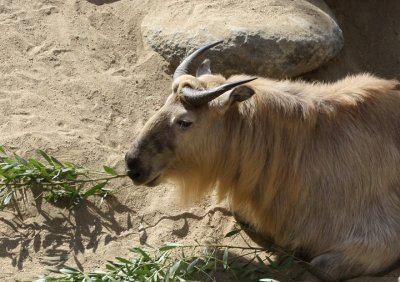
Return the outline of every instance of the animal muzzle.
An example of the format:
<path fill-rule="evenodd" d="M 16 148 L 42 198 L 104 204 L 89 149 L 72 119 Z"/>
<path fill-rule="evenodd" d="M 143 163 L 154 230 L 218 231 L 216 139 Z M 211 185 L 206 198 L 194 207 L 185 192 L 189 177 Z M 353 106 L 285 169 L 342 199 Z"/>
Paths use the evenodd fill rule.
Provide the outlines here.
<path fill-rule="evenodd" d="M 157 170 L 151 169 L 153 167 L 144 165 L 144 162 L 139 158 L 135 156 L 136 155 L 129 152 L 125 155 L 126 169 L 126 173 L 132 180 L 135 185 L 144 185 L 148 187 L 153 187 L 158 185 L 162 182 L 161 172 Z"/>
<path fill-rule="evenodd" d="M 127 175 L 131 178 L 134 183 L 139 185 L 145 183 L 147 178 L 148 173 L 147 173 L 142 164 L 141 160 L 137 157 L 136 157 L 129 153 L 128 152 L 125 156 L 126 169 Z"/>

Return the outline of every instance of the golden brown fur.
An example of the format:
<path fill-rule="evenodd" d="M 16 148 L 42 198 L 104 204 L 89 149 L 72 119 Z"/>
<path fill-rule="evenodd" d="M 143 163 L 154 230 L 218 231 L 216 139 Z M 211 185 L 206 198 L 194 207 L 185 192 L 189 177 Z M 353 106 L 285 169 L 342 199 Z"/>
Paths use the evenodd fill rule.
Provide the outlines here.
<path fill-rule="evenodd" d="M 169 160 L 162 159 L 162 154 L 147 162 L 163 162 L 162 180 L 170 179 L 179 186 L 184 201 L 193 201 L 216 187 L 220 199 L 227 198 L 233 211 L 249 223 L 260 233 L 273 238 L 277 244 L 292 250 L 300 250 L 313 258 L 310 263 L 336 280 L 363 274 L 372 274 L 383 270 L 395 262 L 400 256 L 400 94 L 398 81 L 380 79 L 367 74 L 363 74 L 346 78 L 333 84 L 314 84 L 292 81 L 278 81 L 260 78 L 246 85 L 256 92 L 254 96 L 241 103 L 235 103 L 228 107 L 224 106 L 226 97 L 222 96 L 202 107 L 194 109 L 185 108 L 183 112 L 193 115 L 199 127 L 183 134 L 173 128 L 175 144 L 174 157 Z M 174 92 L 160 112 L 180 112 L 184 107 L 180 104 L 179 93 L 183 86 L 206 89 L 223 83 L 224 79 L 219 76 L 206 75 L 198 78 L 184 76 L 173 84 Z M 239 80 L 244 76 L 235 76 L 228 80 Z M 146 138 L 147 127 L 139 138 Z"/>

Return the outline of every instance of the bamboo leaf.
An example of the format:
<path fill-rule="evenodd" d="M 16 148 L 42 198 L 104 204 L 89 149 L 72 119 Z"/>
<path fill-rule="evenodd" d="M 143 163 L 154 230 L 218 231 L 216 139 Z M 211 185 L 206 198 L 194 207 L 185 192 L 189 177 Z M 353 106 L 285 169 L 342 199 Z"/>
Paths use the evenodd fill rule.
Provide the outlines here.
<path fill-rule="evenodd" d="M 64 166 L 59 160 L 52 156 L 50 156 L 51 160 L 53 164 L 56 164 L 61 167 L 65 167 Z"/>
<path fill-rule="evenodd" d="M 115 271 L 117 269 L 110 263 L 106 265 L 106 269 L 111 271 Z"/>
<path fill-rule="evenodd" d="M 46 161 L 50 164 L 52 164 L 52 161 L 50 157 L 47 153 L 42 150 L 38 150 L 38 151 Z"/>
<path fill-rule="evenodd" d="M 132 252 L 140 254 L 145 260 L 151 260 L 151 258 L 145 251 L 140 248 L 130 248 L 129 250 Z"/>
<path fill-rule="evenodd" d="M 226 238 L 231 237 L 237 234 L 243 230 L 241 229 L 236 229 L 234 230 L 233 230 L 227 233 L 224 237 Z"/>
<path fill-rule="evenodd" d="M 12 192 L 9 192 L 4 198 L 2 202 L 3 207 L 4 206 L 7 206 L 10 202 L 12 198 L 13 194 Z"/>
<path fill-rule="evenodd" d="M 3 172 L 5 172 L 10 169 L 15 167 L 17 165 L 15 164 L 8 164 L 2 167 Z"/>
<path fill-rule="evenodd" d="M 117 260 L 125 264 L 130 264 L 133 263 L 129 260 L 121 257 L 116 257 L 116 261 Z"/>
<path fill-rule="evenodd" d="M 179 244 L 173 243 L 166 243 L 165 246 L 160 247 L 159 250 L 159 251 L 163 251 L 161 252 L 173 249 L 175 249 L 175 248 L 180 246 Z"/>
<path fill-rule="evenodd" d="M 105 172 L 111 175 L 116 176 L 119 174 L 112 168 L 107 166 L 103 166 Z"/>
<path fill-rule="evenodd" d="M 85 192 L 84 193 L 83 195 L 86 199 L 89 195 L 90 196 L 94 194 L 103 188 L 107 183 L 107 181 L 100 183 L 92 187 Z"/>
<path fill-rule="evenodd" d="M 223 265 L 224 269 L 227 269 L 228 267 L 228 248 L 226 247 L 224 251 L 223 258 Z"/>
<path fill-rule="evenodd" d="M 44 165 L 38 161 L 34 159 L 30 159 L 28 160 L 28 164 L 29 164 L 34 167 L 40 170 L 40 169 L 44 168 Z"/>
<path fill-rule="evenodd" d="M 256 255 L 256 258 L 259 264 L 259 266 L 264 267 L 266 266 L 264 261 L 261 259 L 259 255 Z"/>
<path fill-rule="evenodd" d="M 16 154 L 14 154 L 14 158 L 16 159 L 18 163 L 25 165 L 29 164 L 28 163 L 27 160 L 24 159 Z"/>
<path fill-rule="evenodd" d="M 180 260 L 178 261 L 171 267 L 169 272 L 170 276 L 174 277 L 176 273 L 180 267 L 181 266 L 181 262 Z"/>
<path fill-rule="evenodd" d="M 67 274 L 75 274 L 80 272 L 76 269 L 69 267 L 63 267 L 65 268 L 61 268 L 59 271 L 60 273 Z"/>
<path fill-rule="evenodd" d="M 194 268 L 197 264 L 199 262 L 200 258 L 197 258 L 191 262 L 188 266 L 187 268 L 187 272 L 189 273 L 193 272 Z"/>

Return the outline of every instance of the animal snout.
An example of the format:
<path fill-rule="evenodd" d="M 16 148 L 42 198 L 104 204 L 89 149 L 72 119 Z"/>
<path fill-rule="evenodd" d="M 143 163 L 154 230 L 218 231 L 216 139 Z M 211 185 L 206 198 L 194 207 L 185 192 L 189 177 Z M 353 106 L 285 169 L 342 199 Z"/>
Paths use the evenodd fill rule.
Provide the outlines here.
<path fill-rule="evenodd" d="M 129 153 L 127 155 L 126 153 L 125 160 L 126 164 L 127 174 L 133 181 L 137 181 L 140 180 L 143 175 L 141 164 L 140 160 L 136 157 L 132 157 Z"/>

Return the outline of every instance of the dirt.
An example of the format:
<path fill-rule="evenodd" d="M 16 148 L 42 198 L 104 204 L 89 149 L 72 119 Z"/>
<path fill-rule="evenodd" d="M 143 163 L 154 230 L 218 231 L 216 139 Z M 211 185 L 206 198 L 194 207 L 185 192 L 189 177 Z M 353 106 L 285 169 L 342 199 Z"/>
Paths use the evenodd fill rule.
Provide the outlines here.
<path fill-rule="evenodd" d="M 38 157 L 36 150 L 43 149 L 63 160 L 73 161 L 97 171 L 104 165 L 116 167 L 120 171 L 124 170 L 124 154 L 142 125 L 162 104 L 169 92 L 171 75 L 168 71 L 168 64 L 156 53 L 142 45 L 140 26 L 143 16 L 157 4 L 156 0 L 138 1 L 120 0 L 35 0 L 28 3 L 24 0 L 2 0 L 0 6 L 0 142 L 9 150 L 28 157 Z M 102 204 L 96 197 L 74 210 L 52 206 L 28 193 L 26 201 L 19 204 L 19 213 L 12 209 L 0 212 L 0 281 L 9 281 L 33 279 L 44 273 L 47 267 L 64 263 L 88 271 L 104 267 L 106 261 L 118 256 L 129 256 L 128 247 L 159 247 L 165 242 L 193 243 L 197 239 L 201 242 L 224 242 L 243 244 L 243 239 L 237 238 L 232 242 L 221 238 L 234 227 L 234 221 L 224 203 L 217 204 L 212 196 L 190 207 L 181 207 L 172 187 L 162 186 L 154 188 L 134 187 L 127 179 L 115 184 L 116 194 Z M 327 1 L 344 33 L 345 47 L 338 57 L 316 71 L 303 76 L 304 79 L 332 81 L 351 73 L 367 71 L 388 78 L 400 78 L 400 2 L 393 0 L 382 3 L 378 1 L 337 1 Z M 397 268 L 383 277 L 373 277 L 368 281 L 395 281 L 400 272 Z M 145 231 L 138 231 L 141 224 L 146 227 Z"/>

